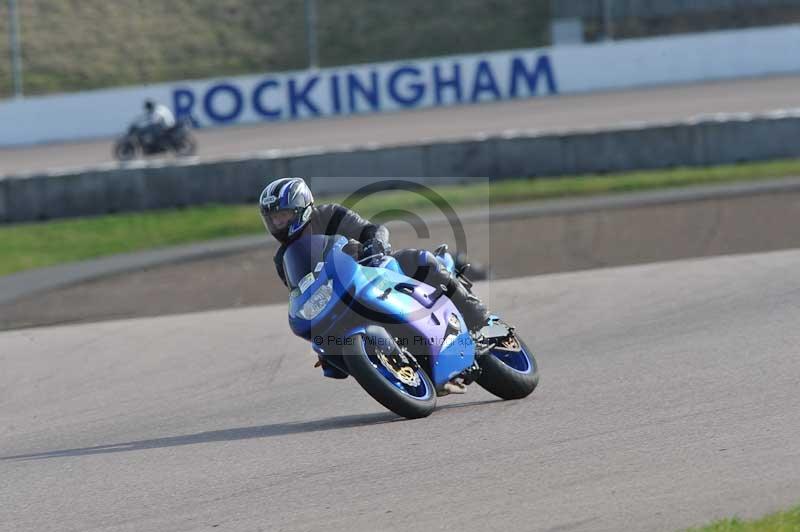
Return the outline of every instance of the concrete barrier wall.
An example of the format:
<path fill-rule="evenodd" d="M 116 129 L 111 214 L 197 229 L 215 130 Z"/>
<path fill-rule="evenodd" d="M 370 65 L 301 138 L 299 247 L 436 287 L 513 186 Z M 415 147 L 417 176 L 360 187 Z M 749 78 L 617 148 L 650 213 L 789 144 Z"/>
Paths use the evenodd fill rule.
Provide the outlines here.
<path fill-rule="evenodd" d="M 364 183 L 396 177 L 419 176 L 422 184 L 432 177 L 452 176 L 462 183 L 475 176 L 490 177 L 495 179 L 563 175 L 733 163 L 800 156 L 800 111 L 768 115 L 720 117 L 704 121 L 575 133 L 502 137 L 397 147 L 384 147 L 322 153 L 312 153 L 189 164 L 141 164 L 102 169 L 91 169 L 74 173 L 10 177 L 0 180 L 0 221 L 7 223 L 216 203 L 254 203 L 265 183 L 275 176 L 310 176 L 315 189 L 320 195 L 345 193 L 352 189 L 352 180 L 338 181 L 336 177 L 364 177 Z"/>

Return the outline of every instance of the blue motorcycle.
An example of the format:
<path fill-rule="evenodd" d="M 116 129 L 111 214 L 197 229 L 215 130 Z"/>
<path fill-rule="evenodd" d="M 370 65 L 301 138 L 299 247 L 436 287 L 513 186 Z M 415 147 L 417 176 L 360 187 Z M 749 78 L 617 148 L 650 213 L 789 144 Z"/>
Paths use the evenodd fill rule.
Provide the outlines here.
<path fill-rule="evenodd" d="M 432 287 L 407 276 L 393 257 L 385 256 L 375 268 L 358 262 L 353 242 L 342 236 L 304 236 L 289 246 L 284 256 L 284 269 L 290 290 L 289 325 L 296 335 L 311 342 L 328 376 L 339 378 L 353 377 L 371 397 L 396 414 L 410 419 L 430 416 L 436 405 L 437 396 L 445 393 L 448 383 L 467 385 L 475 382 L 496 396 L 507 400 L 524 398 L 534 391 L 539 381 L 538 365 L 532 353 L 515 331 L 496 316 L 491 317 L 477 342 L 470 334 L 460 313 L 444 293 L 444 287 Z M 436 258 L 470 290 L 472 284 L 456 268 L 453 258 L 444 245 L 435 252 Z"/>

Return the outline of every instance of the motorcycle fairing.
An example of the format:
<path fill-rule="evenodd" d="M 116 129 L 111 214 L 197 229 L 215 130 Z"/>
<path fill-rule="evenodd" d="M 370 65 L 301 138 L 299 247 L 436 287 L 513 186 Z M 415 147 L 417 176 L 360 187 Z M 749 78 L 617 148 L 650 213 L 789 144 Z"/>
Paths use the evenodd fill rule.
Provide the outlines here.
<path fill-rule="evenodd" d="M 463 319 L 451 301 L 434 288 L 404 275 L 394 259 L 387 256 L 377 268 L 362 266 L 342 250 L 348 239 L 339 236 L 329 247 L 322 266 L 307 264 L 315 279 L 308 278 L 303 290 L 294 289 L 290 301 L 289 323 L 294 333 L 309 340 L 321 337 L 322 343 L 314 342 L 315 350 L 341 370 L 345 367 L 335 346 L 329 346 L 329 339 L 334 336 L 341 345 L 343 340 L 357 334 L 367 335 L 367 327 L 374 325 L 382 327 L 407 345 L 402 345 L 413 355 L 428 357 L 431 379 L 438 388 L 471 366 L 474 361 L 475 347 Z M 299 314 L 300 309 L 323 286 L 332 280 L 333 296 L 318 316 L 310 320 L 303 319 Z M 343 335 L 337 324 L 346 313 L 360 318 L 362 322 L 350 327 Z M 325 237 L 313 236 L 304 238 L 316 239 Z M 450 343 L 442 349 L 445 339 Z M 321 244 L 309 241 L 308 245 Z"/>

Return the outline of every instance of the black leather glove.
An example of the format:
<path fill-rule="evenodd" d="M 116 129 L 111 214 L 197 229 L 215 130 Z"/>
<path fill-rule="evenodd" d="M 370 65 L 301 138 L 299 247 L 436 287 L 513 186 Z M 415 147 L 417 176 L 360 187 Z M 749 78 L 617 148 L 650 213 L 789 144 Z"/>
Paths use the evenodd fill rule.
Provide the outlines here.
<path fill-rule="evenodd" d="M 346 245 L 342 249 L 342 251 L 356 260 L 360 260 L 363 256 L 363 245 L 359 241 L 354 239 L 350 239 Z"/>
<path fill-rule="evenodd" d="M 391 252 L 391 246 L 377 239 L 372 239 L 364 243 L 361 254 L 361 258 L 364 259 L 368 257 L 374 257 L 370 262 L 373 264 L 380 262 L 381 258 Z"/>

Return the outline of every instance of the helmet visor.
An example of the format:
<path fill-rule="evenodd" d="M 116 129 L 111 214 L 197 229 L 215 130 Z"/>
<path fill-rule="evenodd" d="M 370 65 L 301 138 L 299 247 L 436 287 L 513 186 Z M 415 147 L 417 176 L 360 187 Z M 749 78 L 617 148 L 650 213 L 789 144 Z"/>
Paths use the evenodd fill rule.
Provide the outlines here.
<path fill-rule="evenodd" d="M 269 226 L 281 231 L 289 227 L 297 217 L 296 212 L 292 209 L 286 209 L 273 212 L 267 214 Z"/>
<path fill-rule="evenodd" d="M 282 209 L 270 212 L 262 212 L 262 216 L 269 231 L 274 235 L 288 235 L 290 227 L 295 224 L 298 218 L 298 212 L 294 209 Z"/>

